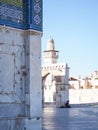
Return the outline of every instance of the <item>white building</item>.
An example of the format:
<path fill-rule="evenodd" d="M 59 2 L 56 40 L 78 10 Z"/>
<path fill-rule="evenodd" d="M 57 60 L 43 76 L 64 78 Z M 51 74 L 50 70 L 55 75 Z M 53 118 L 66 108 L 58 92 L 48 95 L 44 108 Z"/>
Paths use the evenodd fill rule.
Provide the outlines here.
<path fill-rule="evenodd" d="M 69 81 L 70 86 L 69 89 L 70 87 L 69 92 L 69 99 L 71 104 L 98 104 L 98 71 L 94 71 L 94 72 L 87 76 L 79 78 L 70 78 L 70 83 Z"/>
<path fill-rule="evenodd" d="M 58 58 L 59 54 L 58 56 L 59 51 L 55 50 L 54 40 L 51 38 L 50 38 L 47 43 L 47 50 L 44 51 L 44 64 L 42 66 L 42 73 L 43 89 L 43 102 L 46 103 L 56 103 L 58 107 L 59 106 L 63 105 L 68 99 L 69 82 L 69 68 L 67 64 L 65 63 L 59 63 L 57 62 Z"/>

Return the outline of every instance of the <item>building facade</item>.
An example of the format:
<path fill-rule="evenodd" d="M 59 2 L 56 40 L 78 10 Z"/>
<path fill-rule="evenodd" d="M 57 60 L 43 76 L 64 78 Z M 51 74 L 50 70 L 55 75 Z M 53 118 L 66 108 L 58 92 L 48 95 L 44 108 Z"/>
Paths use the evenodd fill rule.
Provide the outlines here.
<path fill-rule="evenodd" d="M 47 50 L 44 51 L 44 64 L 42 66 L 42 80 L 43 96 L 43 102 L 46 103 L 54 103 L 58 106 L 60 106 L 64 104 L 68 99 L 69 82 L 69 68 L 67 64 L 65 63 L 58 63 L 59 51 L 55 50 L 55 44 L 53 39 L 52 38 L 48 38 L 50 39 L 47 42 Z"/>
<path fill-rule="evenodd" d="M 69 92 L 69 99 L 71 104 L 98 104 L 98 71 L 95 71 L 93 72 L 87 76 L 76 78 L 71 77 L 69 81 L 70 86 L 69 89 L 70 87 Z"/>

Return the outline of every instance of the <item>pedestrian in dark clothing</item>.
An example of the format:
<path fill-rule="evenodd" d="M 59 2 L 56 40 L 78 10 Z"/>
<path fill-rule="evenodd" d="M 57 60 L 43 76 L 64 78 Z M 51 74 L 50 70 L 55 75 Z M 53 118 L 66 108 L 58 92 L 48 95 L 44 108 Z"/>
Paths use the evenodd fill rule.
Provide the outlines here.
<path fill-rule="evenodd" d="M 67 102 L 65 104 L 65 108 L 70 108 L 71 107 L 69 103 L 69 100 L 67 100 Z"/>

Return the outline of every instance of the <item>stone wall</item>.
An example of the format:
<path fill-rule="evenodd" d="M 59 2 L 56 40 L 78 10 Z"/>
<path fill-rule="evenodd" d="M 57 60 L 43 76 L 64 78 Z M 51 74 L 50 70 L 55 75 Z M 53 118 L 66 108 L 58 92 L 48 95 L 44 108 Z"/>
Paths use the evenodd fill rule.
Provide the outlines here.
<path fill-rule="evenodd" d="M 65 92 L 63 91 L 59 92 L 57 97 L 56 104 L 57 107 L 64 106 L 65 103 L 68 99 L 70 102 L 71 106 L 77 106 L 75 107 L 80 106 L 96 105 L 97 104 L 98 106 L 98 89 L 76 89 L 78 90 L 74 89 L 68 89 L 70 90 Z"/>
<path fill-rule="evenodd" d="M 31 129 L 37 130 L 41 130 L 42 128 L 42 118 L 41 120 L 42 114 L 42 102 L 41 81 L 41 33 L 32 30 L 32 31 L 29 30 L 25 31 L 17 29 L 15 29 L 5 26 L 0 26 L 0 130 L 11 130 L 33 130 Z"/>
<path fill-rule="evenodd" d="M 69 98 L 70 104 L 91 104 L 89 103 L 93 104 L 91 103 L 97 103 L 98 101 L 98 89 L 86 89 L 74 90 L 70 89 L 69 92 Z"/>

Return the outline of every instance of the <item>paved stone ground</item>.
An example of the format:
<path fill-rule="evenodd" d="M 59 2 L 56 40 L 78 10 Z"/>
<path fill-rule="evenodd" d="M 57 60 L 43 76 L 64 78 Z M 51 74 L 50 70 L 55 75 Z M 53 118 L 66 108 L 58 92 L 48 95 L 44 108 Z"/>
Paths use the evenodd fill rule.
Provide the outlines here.
<path fill-rule="evenodd" d="M 89 106 L 89 107 L 73 108 L 59 108 L 51 107 L 47 107 L 43 109 L 43 130 L 98 130 L 98 106 Z"/>

